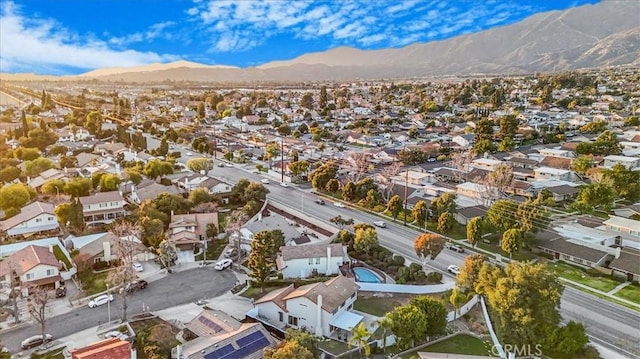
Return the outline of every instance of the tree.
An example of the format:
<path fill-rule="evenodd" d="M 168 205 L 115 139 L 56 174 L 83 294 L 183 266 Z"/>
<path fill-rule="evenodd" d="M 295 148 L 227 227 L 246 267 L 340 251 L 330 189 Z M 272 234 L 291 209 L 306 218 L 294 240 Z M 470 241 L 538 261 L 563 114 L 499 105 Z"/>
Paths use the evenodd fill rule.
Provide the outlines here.
<path fill-rule="evenodd" d="M 548 271 L 545 264 L 539 264 L 512 262 L 503 270 L 496 266 L 485 263 L 481 269 L 476 284 L 476 291 L 485 294 L 488 304 L 496 316 L 492 315 L 494 326 L 503 342 L 516 346 L 541 344 L 547 336 L 558 326 L 560 319 L 558 308 L 562 292 L 562 287 L 556 275 Z"/>
<path fill-rule="evenodd" d="M 403 202 L 400 196 L 398 195 L 394 195 L 389 201 L 387 205 L 387 209 L 392 215 L 395 222 L 396 219 L 399 214 L 403 209 Z"/>
<path fill-rule="evenodd" d="M 320 89 L 319 99 L 318 102 L 319 108 L 325 108 L 327 105 L 328 96 L 327 95 L 327 90 L 326 86 L 322 85 Z"/>
<path fill-rule="evenodd" d="M 503 138 L 508 138 L 514 136 L 518 130 L 519 122 L 515 115 L 507 115 L 501 117 L 499 121 L 500 128 L 499 133 Z"/>
<path fill-rule="evenodd" d="M 114 223 L 111 228 L 111 231 L 117 238 L 114 243 L 114 253 L 120 261 L 120 266 L 115 269 L 110 271 L 108 275 L 107 280 L 114 289 L 120 287 L 124 289 L 137 277 L 136 273 L 132 266 L 135 261 L 135 256 L 138 252 L 137 247 L 137 241 L 140 236 L 141 228 L 136 224 L 126 221 L 120 221 Z M 120 294 L 122 298 L 121 305 L 122 314 L 120 319 L 123 323 L 127 321 L 127 316 L 128 304 L 127 297 L 129 293 L 127 290 L 121 290 Z"/>
<path fill-rule="evenodd" d="M 161 193 L 154 199 L 151 202 L 156 209 L 161 212 L 165 214 L 169 219 L 172 214 L 183 214 L 188 212 L 191 208 L 191 203 L 186 199 L 179 195 L 175 195 L 165 192 Z"/>
<path fill-rule="evenodd" d="M 273 273 L 275 264 L 275 257 L 279 248 L 279 244 L 284 245 L 284 240 L 282 232 L 278 230 L 272 231 L 263 230 L 254 235 L 251 242 L 251 252 L 246 266 L 251 270 L 250 276 L 260 287 L 262 293 L 264 293 L 264 285 L 267 278 Z M 279 240 L 280 236 L 283 237 L 281 241 Z M 279 235 L 273 232 L 280 232 Z"/>
<path fill-rule="evenodd" d="M 84 218 L 82 209 L 82 205 L 77 198 L 69 202 L 62 203 L 55 207 L 54 212 L 57 218 L 59 223 L 64 227 L 72 229 L 77 232 L 81 232 L 84 228 Z"/>
<path fill-rule="evenodd" d="M 209 202 L 213 200 L 212 196 L 208 191 L 206 188 L 196 188 L 191 191 L 188 198 L 194 206 L 200 204 Z"/>
<path fill-rule="evenodd" d="M 142 180 L 143 179 L 141 174 L 139 170 L 131 168 L 125 168 L 124 178 L 132 182 L 134 183 L 132 184 L 138 185 Z"/>
<path fill-rule="evenodd" d="M 457 285 L 463 288 L 468 289 L 474 290 L 476 284 L 478 280 L 479 273 L 483 265 L 487 262 L 485 256 L 478 254 L 468 255 L 461 266 L 459 272 L 456 277 Z"/>
<path fill-rule="evenodd" d="M 102 192 L 117 191 L 121 182 L 121 177 L 117 174 L 104 174 L 100 179 L 99 185 L 100 187 L 100 191 Z"/>
<path fill-rule="evenodd" d="M 482 139 L 480 140 L 475 142 L 474 146 L 473 147 L 473 152 L 477 155 L 481 155 L 485 153 L 492 153 L 496 151 L 497 149 L 493 142 L 489 139 Z"/>
<path fill-rule="evenodd" d="M 447 212 L 442 212 L 438 218 L 437 226 L 437 230 L 440 232 L 445 233 L 450 230 L 453 226 L 455 222 L 454 216 L 451 213 Z"/>
<path fill-rule="evenodd" d="M 329 180 L 326 185 L 325 188 L 329 193 L 336 193 L 340 188 L 339 189 L 340 185 L 339 183 L 335 178 Z"/>
<path fill-rule="evenodd" d="M 612 168 L 603 170 L 603 181 L 611 186 L 616 193 L 618 197 L 622 197 L 630 202 L 634 203 L 640 199 L 640 171 L 627 168 L 623 164 L 617 163 Z"/>
<path fill-rule="evenodd" d="M 515 214 L 517 210 L 517 205 L 513 200 L 503 200 L 495 201 L 485 214 L 484 218 L 484 222 L 500 230 L 505 231 L 515 226 L 516 223 L 515 218 Z"/>
<path fill-rule="evenodd" d="M 60 159 L 59 164 L 60 168 L 74 168 L 78 166 L 78 162 L 77 157 L 73 156 L 69 156 L 63 155 Z"/>
<path fill-rule="evenodd" d="M 65 181 L 61 179 L 55 179 L 47 181 L 43 184 L 41 188 L 41 192 L 46 194 L 53 195 L 58 195 L 65 192 L 64 191 Z"/>
<path fill-rule="evenodd" d="M 162 156 L 167 156 L 169 148 L 168 142 L 166 137 L 163 137 L 160 142 L 159 146 L 156 150 L 157 155 Z"/>
<path fill-rule="evenodd" d="M 205 158 L 192 158 L 194 159 L 189 159 L 187 162 L 187 167 L 191 170 L 199 173 L 203 171 L 207 172 L 213 169 L 213 161 L 209 159 Z"/>
<path fill-rule="evenodd" d="M 512 258 L 513 254 L 518 252 L 522 246 L 523 242 L 523 233 L 519 229 L 513 228 L 503 232 L 501 243 L 501 247 L 503 251 L 509 254 L 510 258 Z"/>
<path fill-rule="evenodd" d="M 290 136 L 292 132 L 292 131 L 291 127 L 287 124 L 286 123 L 284 124 L 280 124 L 282 125 L 278 126 L 277 131 L 281 136 Z"/>
<path fill-rule="evenodd" d="M 592 184 L 582 186 L 579 191 L 575 201 L 570 206 L 570 207 L 583 213 L 589 213 L 597 209 L 607 212 L 611 209 L 616 196 L 615 191 L 610 185 L 603 183 L 590 183 Z"/>
<path fill-rule="evenodd" d="M 427 220 L 427 216 L 429 213 L 429 209 L 427 208 L 427 204 L 426 202 L 422 200 L 418 200 L 411 211 L 411 215 L 421 226 L 426 224 Z"/>
<path fill-rule="evenodd" d="M 86 116 L 86 120 L 85 121 L 84 126 L 87 130 L 88 131 L 93 134 L 98 134 L 101 132 L 103 119 L 101 114 L 97 111 L 92 111 Z"/>
<path fill-rule="evenodd" d="M 360 354 L 364 349 L 364 357 L 367 358 L 371 355 L 371 349 L 368 343 L 368 339 L 369 339 L 372 333 L 370 333 L 363 322 L 360 322 L 360 324 L 352 329 L 352 336 L 349 340 L 349 345 L 355 344 L 358 348 Z"/>
<path fill-rule="evenodd" d="M 415 239 L 414 244 L 414 248 L 416 253 L 421 259 L 424 265 L 428 259 L 434 260 L 438 255 L 444 248 L 445 243 L 445 239 L 439 235 L 432 233 L 423 233 Z"/>
<path fill-rule="evenodd" d="M 11 209 L 18 211 L 29 202 L 36 197 L 35 191 L 30 187 L 22 183 L 15 183 L 3 186 L 0 190 L 0 207 L 6 212 Z"/>
<path fill-rule="evenodd" d="M 47 305 L 53 297 L 48 289 L 44 287 L 34 285 L 29 288 L 29 300 L 28 309 L 29 313 L 34 320 L 39 324 L 40 328 L 40 333 L 44 339 L 46 325 L 47 315 Z"/>
<path fill-rule="evenodd" d="M 354 222 L 353 218 L 346 219 L 344 218 L 340 215 L 337 216 L 330 219 L 330 222 L 337 225 L 341 231 L 345 226 L 349 225 L 352 225 Z"/>
<path fill-rule="evenodd" d="M 476 143 L 482 141 L 488 141 L 492 138 L 493 132 L 494 121 L 487 118 L 484 118 L 476 123 L 475 131 L 476 139 Z"/>
<path fill-rule="evenodd" d="M 92 183 L 91 179 L 87 178 L 81 178 L 77 177 L 79 178 L 74 178 L 66 182 L 64 188 L 64 192 L 74 198 L 85 196 L 89 195 L 92 188 Z"/>
<path fill-rule="evenodd" d="M 177 259 L 178 254 L 178 250 L 174 243 L 164 238 L 158 245 L 158 257 L 164 268 L 169 268 Z"/>
<path fill-rule="evenodd" d="M 156 179 L 163 176 L 173 173 L 173 165 L 169 162 L 158 160 L 152 160 L 146 164 L 143 171 L 144 175 L 151 179 Z"/>
<path fill-rule="evenodd" d="M 583 324 L 571 321 L 564 326 L 555 329 L 545 338 L 543 346 L 545 350 L 543 351 L 550 357 L 561 359 L 567 359 L 574 358 L 575 354 L 579 352 L 589 342 Z"/>
<path fill-rule="evenodd" d="M 20 176 L 21 172 L 20 168 L 16 167 L 7 167 L 0 170 L 0 182 L 5 183 L 11 182 L 15 180 Z"/>
<path fill-rule="evenodd" d="M 378 246 L 378 238 L 376 230 L 373 228 L 368 228 L 364 229 L 357 229 L 355 232 L 354 245 L 353 243 L 354 249 L 358 252 L 363 253 L 370 254 L 372 250 Z"/>
<path fill-rule="evenodd" d="M 474 248 L 482 236 L 482 217 L 475 217 L 470 219 L 467 223 L 466 228 L 467 240 Z"/>
<path fill-rule="evenodd" d="M 50 159 L 46 158 L 40 158 L 30 161 L 26 161 L 24 165 L 25 167 L 25 174 L 28 176 L 36 176 L 48 169 L 55 168 L 55 164 Z"/>
<path fill-rule="evenodd" d="M 431 204 L 431 211 L 434 217 L 438 219 L 440 215 L 445 212 L 452 213 L 456 213 L 456 195 L 453 193 L 446 192 L 434 200 Z"/>
<path fill-rule="evenodd" d="M 342 191 L 342 198 L 346 201 L 351 202 L 355 200 L 356 198 L 356 185 L 351 181 L 349 181 L 343 186 Z"/>
<path fill-rule="evenodd" d="M 267 348 L 264 350 L 263 359 L 314 359 L 314 355 L 306 348 L 295 341 L 286 340 L 277 347 L 275 349 Z"/>
<path fill-rule="evenodd" d="M 425 329 L 425 334 L 428 336 L 444 334 L 446 330 L 447 318 L 447 311 L 443 303 L 439 300 L 426 296 L 418 296 L 412 298 L 409 303 L 410 305 L 414 306 L 424 313 L 427 320 L 427 325 Z"/>
<path fill-rule="evenodd" d="M 297 178 L 308 172 L 309 168 L 309 162 L 303 160 L 301 161 L 291 162 L 288 166 L 288 168 L 292 176 Z"/>
<path fill-rule="evenodd" d="M 314 170 L 311 174 L 309 174 L 308 178 L 312 185 L 314 189 L 319 190 L 323 190 L 331 179 L 335 179 L 337 172 L 337 165 L 333 162 L 327 162 Z"/>
<path fill-rule="evenodd" d="M 424 340 L 427 334 L 428 320 L 425 313 L 415 306 L 413 305 L 406 305 L 397 307 L 391 312 L 387 313 L 386 317 L 390 320 L 392 333 L 396 336 L 398 346 L 403 349 L 406 349 L 414 347 L 416 341 Z"/>
<path fill-rule="evenodd" d="M 599 133 L 601 133 L 606 130 L 607 124 L 607 122 L 603 121 L 595 121 L 586 124 L 580 127 L 579 130 L 581 132 L 594 134 Z"/>
<path fill-rule="evenodd" d="M 498 147 L 498 151 L 501 152 L 507 152 L 513 150 L 513 149 L 516 145 L 514 141 L 511 137 L 506 137 L 499 143 Z"/>
<path fill-rule="evenodd" d="M 377 322 L 379 326 L 383 331 L 383 338 L 382 336 L 383 345 L 382 343 L 383 349 L 383 353 L 386 353 L 387 341 L 387 331 L 391 329 L 392 325 L 391 319 L 387 316 L 382 316 Z"/>
<path fill-rule="evenodd" d="M 594 163 L 592 157 L 590 156 L 578 156 L 580 157 L 574 159 L 572 162 L 571 166 L 573 170 L 577 173 L 581 175 L 585 175 L 590 168 L 594 167 Z"/>
<path fill-rule="evenodd" d="M 242 200 L 246 203 L 253 201 L 258 202 L 264 202 L 269 191 L 263 184 L 256 182 L 252 182 L 245 188 Z"/>

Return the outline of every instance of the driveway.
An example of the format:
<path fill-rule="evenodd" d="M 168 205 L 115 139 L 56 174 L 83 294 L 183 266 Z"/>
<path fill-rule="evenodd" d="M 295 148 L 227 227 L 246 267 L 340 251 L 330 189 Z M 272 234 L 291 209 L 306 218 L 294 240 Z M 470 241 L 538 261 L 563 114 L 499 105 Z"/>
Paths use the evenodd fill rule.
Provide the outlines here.
<path fill-rule="evenodd" d="M 238 281 L 232 271 L 215 271 L 211 265 L 182 271 L 167 275 L 161 279 L 151 282 L 146 289 L 135 293 L 127 297 L 128 310 L 126 314 L 130 317 L 143 311 L 143 305 L 151 311 L 157 311 L 202 299 L 215 298 L 229 291 Z M 104 305 L 96 308 L 80 307 L 70 312 L 47 319 L 45 331 L 51 334 L 56 338 L 62 338 L 108 321 L 108 307 Z M 30 336 L 39 334 L 39 329 L 37 325 L 31 325 L 22 328 L 2 333 L 2 343 L 13 353 L 17 353 L 20 349 L 20 342 Z M 117 295 L 110 307 L 112 320 L 117 319 L 121 313 L 122 298 Z"/>

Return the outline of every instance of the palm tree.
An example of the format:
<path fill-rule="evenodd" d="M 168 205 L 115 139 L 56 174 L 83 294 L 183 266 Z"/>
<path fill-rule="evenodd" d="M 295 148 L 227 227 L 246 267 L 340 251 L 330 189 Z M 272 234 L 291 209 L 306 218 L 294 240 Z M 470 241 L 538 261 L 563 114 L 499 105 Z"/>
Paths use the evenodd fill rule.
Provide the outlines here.
<path fill-rule="evenodd" d="M 386 353 L 387 341 L 387 331 L 390 330 L 393 324 L 392 320 L 388 316 L 384 316 L 378 320 L 378 323 L 379 327 L 383 329 L 383 353 Z"/>
<path fill-rule="evenodd" d="M 369 357 L 371 353 L 371 349 L 368 343 L 368 340 L 371 334 L 368 330 L 363 322 L 362 322 L 351 330 L 353 335 L 349 341 L 349 346 L 355 343 L 358 347 L 360 353 L 364 348 L 365 357 Z"/>

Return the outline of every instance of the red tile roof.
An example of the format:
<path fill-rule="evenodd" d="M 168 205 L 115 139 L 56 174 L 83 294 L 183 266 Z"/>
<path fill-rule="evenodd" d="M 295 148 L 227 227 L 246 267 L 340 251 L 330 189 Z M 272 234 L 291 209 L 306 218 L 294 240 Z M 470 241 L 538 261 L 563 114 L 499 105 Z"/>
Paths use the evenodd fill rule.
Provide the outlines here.
<path fill-rule="evenodd" d="M 110 338 L 79 349 L 73 350 L 71 352 L 72 359 L 131 359 L 130 343 L 126 341 L 123 341 L 117 338 Z"/>

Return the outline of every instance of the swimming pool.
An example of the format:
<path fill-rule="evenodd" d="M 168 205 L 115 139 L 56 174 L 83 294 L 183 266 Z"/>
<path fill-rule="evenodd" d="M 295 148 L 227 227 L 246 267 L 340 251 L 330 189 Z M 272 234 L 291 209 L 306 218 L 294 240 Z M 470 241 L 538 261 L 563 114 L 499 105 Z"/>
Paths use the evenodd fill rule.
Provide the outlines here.
<path fill-rule="evenodd" d="M 352 268 L 356 278 L 357 283 L 358 282 L 373 283 L 381 283 L 382 281 L 376 273 L 366 268 L 360 267 Z"/>

